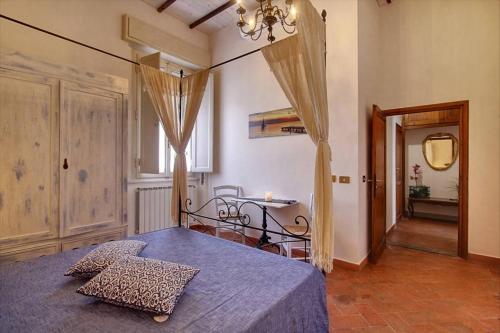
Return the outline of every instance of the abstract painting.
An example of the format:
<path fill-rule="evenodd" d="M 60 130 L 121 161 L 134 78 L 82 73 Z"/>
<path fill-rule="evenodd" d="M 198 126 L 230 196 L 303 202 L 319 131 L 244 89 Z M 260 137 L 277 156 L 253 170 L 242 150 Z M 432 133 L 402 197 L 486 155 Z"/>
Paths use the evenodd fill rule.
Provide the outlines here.
<path fill-rule="evenodd" d="M 306 134 L 306 131 L 302 122 L 297 115 L 293 108 L 285 108 L 266 112 L 251 114 L 249 116 L 249 137 L 250 139 L 266 137 L 295 135 L 300 134 Z"/>

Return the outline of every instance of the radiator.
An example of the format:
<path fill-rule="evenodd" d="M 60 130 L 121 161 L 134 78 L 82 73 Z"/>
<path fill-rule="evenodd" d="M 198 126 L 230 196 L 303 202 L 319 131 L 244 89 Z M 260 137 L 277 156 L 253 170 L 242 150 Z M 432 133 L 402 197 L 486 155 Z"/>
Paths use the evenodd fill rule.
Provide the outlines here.
<path fill-rule="evenodd" d="M 138 234 L 164 229 L 176 225 L 177 221 L 171 221 L 170 212 L 170 202 L 172 190 L 171 186 L 165 187 L 137 188 L 137 206 L 138 224 L 136 230 Z M 193 198 L 195 185 L 189 185 L 188 192 L 188 197 Z"/>

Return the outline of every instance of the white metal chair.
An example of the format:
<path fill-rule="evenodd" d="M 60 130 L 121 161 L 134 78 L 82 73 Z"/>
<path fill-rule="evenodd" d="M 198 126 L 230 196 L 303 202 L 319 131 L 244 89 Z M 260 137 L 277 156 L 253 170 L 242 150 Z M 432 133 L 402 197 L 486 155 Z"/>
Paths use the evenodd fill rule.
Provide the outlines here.
<path fill-rule="evenodd" d="M 282 237 L 283 244 L 280 248 L 280 255 L 283 255 L 283 250 L 285 250 L 288 258 L 296 259 L 301 260 L 305 258 L 302 256 L 294 258 L 292 254 L 293 249 L 296 249 L 304 251 L 305 250 L 307 254 L 305 259 L 309 261 L 310 259 L 311 246 L 310 241 L 307 241 L 305 248 L 302 241 L 298 242 L 289 242 L 294 240 L 294 238 L 283 236 Z M 291 233 L 295 235 L 302 235 L 309 238 L 311 237 L 311 225 L 313 214 L 314 200 L 314 196 L 311 192 L 309 203 L 309 220 L 310 224 L 309 227 L 309 231 L 304 235 L 302 234 L 306 231 L 307 227 L 302 225 L 285 225 L 284 227 Z M 285 233 L 284 229 L 282 232 Z"/>
<path fill-rule="evenodd" d="M 216 199 L 215 200 L 216 215 L 218 218 L 220 213 L 227 215 L 231 214 L 233 215 L 238 213 L 239 203 L 233 199 L 239 199 L 241 194 L 242 190 L 240 186 L 230 185 L 221 185 L 213 188 L 214 193 L 214 197 L 222 198 L 224 200 Z M 245 227 L 217 221 L 216 236 L 220 238 L 220 229 L 223 228 L 231 229 L 234 231 L 240 232 L 242 237 L 242 243 L 245 243 Z M 226 220 L 237 223 L 240 222 L 239 216 L 226 218 L 228 219 Z M 228 212 L 228 204 L 229 206 L 230 212 Z"/>

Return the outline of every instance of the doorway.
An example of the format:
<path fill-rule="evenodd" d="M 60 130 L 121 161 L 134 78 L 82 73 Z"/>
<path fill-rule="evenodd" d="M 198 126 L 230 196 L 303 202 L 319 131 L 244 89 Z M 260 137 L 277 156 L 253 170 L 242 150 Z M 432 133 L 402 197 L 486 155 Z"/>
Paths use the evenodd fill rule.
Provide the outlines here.
<path fill-rule="evenodd" d="M 403 217 L 403 213 L 405 209 L 404 194 L 404 182 L 405 172 L 403 169 L 405 162 L 404 152 L 406 151 L 404 143 L 405 142 L 403 128 L 400 124 L 396 123 L 395 130 L 395 184 L 395 188 L 396 196 L 395 200 L 396 212 L 396 216 L 395 223 L 400 222 Z"/>
<path fill-rule="evenodd" d="M 468 253 L 467 246 L 468 221 L 467 217 L 468 131 L 468 101 L 453 102 L 387 110 L 382 110 L 374 105 L 372 123 L 371 166 L 371 178 L 367 181 L 371 183 L 370 204 L 371 209 L 370 234 L 371 246 L 370 261 L 376 262 L 387 244 L 400 246 L 448 255 L 457 255 L 466 259 Z"/>

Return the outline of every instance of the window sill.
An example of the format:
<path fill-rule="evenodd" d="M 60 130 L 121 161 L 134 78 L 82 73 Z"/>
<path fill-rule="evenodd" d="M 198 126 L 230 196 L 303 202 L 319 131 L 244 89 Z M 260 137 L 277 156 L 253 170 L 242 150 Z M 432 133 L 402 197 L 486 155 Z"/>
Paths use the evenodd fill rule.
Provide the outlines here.
<path fill-rule="evenodd" d="M 128 185 L 140 184 L 157 183 L 172 183 L 172 177 L 158 177 L 156 178 L 138 178 L 132 179 L 127 182 Z M 200 181 L 199 177 L 193 176 L 188 176 L 187 180 L 189 181 L 187 182 L 194 181 Z"/>

